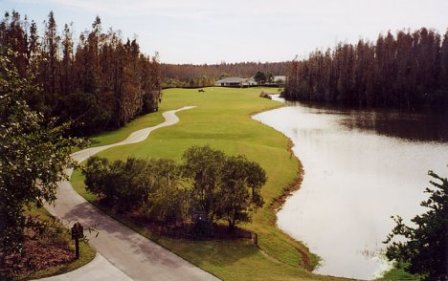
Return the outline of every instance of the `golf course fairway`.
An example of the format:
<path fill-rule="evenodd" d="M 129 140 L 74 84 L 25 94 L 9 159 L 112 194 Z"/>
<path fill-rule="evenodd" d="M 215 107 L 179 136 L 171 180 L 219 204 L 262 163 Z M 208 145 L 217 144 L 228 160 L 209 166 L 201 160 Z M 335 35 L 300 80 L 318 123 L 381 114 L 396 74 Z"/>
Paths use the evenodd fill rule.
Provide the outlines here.
<path fill-rule="evenodd" d="M 158 112 L 139 117 L 125 127 L 115 131 L 102 134 L 93 138 L 93 145 L 101 145 L 113 143 L 123 140 L 132 132 L 146 127 L 153 126 L 163 121 L 162 112 L 188 106 L 196 106 L 195 108 L 177 113 L 180 120 L 176 125 L 156 130 L 143 142 L 112 148 L 97 154 L 110 160 L 125 159 L 130 156 L 142 158 L 168 158 L 180 161 L 184 151 L 194 145 L 207 145 L 231 155 L 243 154 L 250 160 L 259 163 L 266 171 L 268 180 L 261 192 L 266 204 L 253 215 L 252 222 L 238 225 L 258 234 L 258 247 L 245 240 L 203 241 L 179 240 L 158 236 L 137 225 L 131 223 L 120 217 L 114 216 L 132 228 L 194 264 L 224 280 L 343 280 L 343 279 L 312 274 L 309 270 L 317 265 L 318 258 L 309 252 L 303 244 L 294 240 L 276 227 L 275 207 L 280 205 L 278 199 L 295 183 L 299 182 L 302 175 L 300 161 L 289 152 L 289 139 L 275 130 L 252 119 L 252 114 L 282 106 L 282 104 L 259 96 L 261 92 L 278 93 L 277 88 L 250 88 L 246 89 L 213 87 L 205 89 L 204 94 L 195 89 L 169 89 L 163 91 L 163 99 Z M 85 191 L 82 175 L 76 170 L 72 177 L 72 183 L 76 190 L 90 202 L 95 201 L 95 197 Z"/>

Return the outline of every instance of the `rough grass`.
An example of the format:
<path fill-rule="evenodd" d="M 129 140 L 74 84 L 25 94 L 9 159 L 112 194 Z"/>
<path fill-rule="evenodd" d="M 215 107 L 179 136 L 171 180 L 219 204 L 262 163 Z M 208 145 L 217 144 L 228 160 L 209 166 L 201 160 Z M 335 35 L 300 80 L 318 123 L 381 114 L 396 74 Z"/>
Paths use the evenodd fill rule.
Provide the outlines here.
<path fill-rule="evenodd" d="M 251 114 L 282 106 L 280 103 L 259 97 L 261 90 L 275 93 L 276 89 L 253 88 L 247 89 L 206 88 L 204 93 L 200 93 L 196 90 L 172 89 L 163 92 L 163 100 L 159 112 L 141 117 L 122 129 L 95 137 L 98 145 L 116 142 L 123 139 L 132 131 L 162 122 L 161 112 L 189 105 L 197 106 L 196 108 L 178 113 L 181 122 L 173 126 L 159 129 L 153 132 L 148 139 L 140 143 L 113 148 L 98 154 L 111 160 L 124 159 L 130 156 L 145 158 L 170 158 L 180 162 L 183 151 L 194 145 L 208 145 L 213 148 L 222 150 L 229 154 L 244 154 L 250 160 L 258 162 L 267 172 L 268 181 L 261 191 L 266 204 L 254 215 L 252 223 L 239 226 L 254 231 L 258 234 L 259 248 L 244 241 L 211 241 L 203 242 L 183 240 L 175 240 L 157 236 L 135 225 L 130 226 L 160 244 L 200 267 L 225 280 L 339 280 L 341 279 L 313 274 L 299 265 L 316 266 L 317 260 L 303 244 L 292 239 L 277 228 L 275 212 L 270 203 L 282 195 L 285 189 L 297 180 L 300 163 L 295 157 L 291 157 L 288 148 L 289 140 L 282 134 L 250 118 Z M 71 180 L 78 192 L 88 200 L 94 203 L 95 197 L 85 192 L 82 177 L 76 170 Z M 131 224 L 121 219 L 126 224 Z"/>

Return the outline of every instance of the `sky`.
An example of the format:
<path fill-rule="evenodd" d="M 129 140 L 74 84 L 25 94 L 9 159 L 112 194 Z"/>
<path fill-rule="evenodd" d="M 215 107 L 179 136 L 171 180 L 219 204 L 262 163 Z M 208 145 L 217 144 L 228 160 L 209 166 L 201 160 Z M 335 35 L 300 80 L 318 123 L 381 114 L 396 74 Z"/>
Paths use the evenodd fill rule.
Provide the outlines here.
<path fill-rule="evenodd" d="M 101 18 L 104 31 L 111 27 L 115 30 L 120 30 L 123 38 L 137 38 L 142 50 L 145 54 L 152 55 L 158 52 L 162 62 L 181 64 L 187 63 L 202 64 L 230 63 L 247 61 L 262 62 L 271 62 L 292 60 L 296 55 L 304 59 L 312 50 L 333 47 L 339 42 L 355 43 L 360 39 L 375 41 L 379 34 L 409 28 L 413 30 L 423 27 L 431 28 L 441 33 L 446 33 L 448 26 L 448 0 L 224 0 L 96 0 L 0 0 L 0 7 L 3 12 L 14 10 L 41 24 L 47 17 L 50 10 L 54 11 L 60 31 L 65 23 L 73 22 L 75 35 L 89 28 L 97 15 Z"/>

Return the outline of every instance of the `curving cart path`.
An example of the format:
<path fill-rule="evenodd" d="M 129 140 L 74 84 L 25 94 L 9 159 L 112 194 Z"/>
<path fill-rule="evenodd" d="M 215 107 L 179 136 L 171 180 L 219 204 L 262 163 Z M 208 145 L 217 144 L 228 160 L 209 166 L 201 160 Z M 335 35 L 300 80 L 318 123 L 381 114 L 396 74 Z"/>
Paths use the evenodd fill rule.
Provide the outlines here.
<path fill-rule="evenodd" d="M 90 226 L 95 228 L 100 233 L 97 237 L 93 233 L 89 238 L 89 242 L 97 249 L 97 255 L 93 261 L 85 266 L 71 272 L 57 276 L 41 279 L 46 281 L 79 280 L 89 280 L 93 281 L 106 280 L 111 281 L 148 280 L 219 280 L 214 276 L 200 269 L 148 239 L 144 237 L 101 212 L 74 191 L 69 181 L 65 181 L 58 184 L 56 204 L 46 207 L 53 215 L 61 219 L 64 223 L 69 224 L 80 222 L 85 228 Z M 118 143 L 86 149 L 72 154 L 73 159 L 80 162 L 101 151 L 117 146 L 140 142 L 146 139 L 152 131 L 164 127 L 174 125 L 179 121 L 176 112 L 193 108 L 192 105 L 175 110 L 164 112 L 165 121 L 158 125 L 133 132 L 128 138 Z M 69 169 L 66 174 L 71 175 L 73 169 Z"/>

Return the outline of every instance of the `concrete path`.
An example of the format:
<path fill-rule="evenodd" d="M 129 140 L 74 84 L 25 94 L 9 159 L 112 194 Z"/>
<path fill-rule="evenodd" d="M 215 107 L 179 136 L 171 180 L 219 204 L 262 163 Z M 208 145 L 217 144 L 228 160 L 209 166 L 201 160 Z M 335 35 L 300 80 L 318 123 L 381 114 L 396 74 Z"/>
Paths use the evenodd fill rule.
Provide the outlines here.
<path fill-rule="evenodd" d="M 90 226 L 95 228 L 100 233 L 97 237 L 93 234 L 89 237 L 89 241 L 96 249 L 98 254 L 92 263 L 70 273 L 43 279 L 47 281 L 72 280 L 106 280 L 110 281 L 119 280 L 220 280 L 210 274 L 196 267 L 183 259 L 137 233 L 106 215 L 87 202 L 73 190 L 70 182 L 60 182 L 58 186 L 57 199 L 54 206 L 47 206 L 48 210 L 54 215 L 63 220 L 64 223 L 71 225 L 75 222 L 79 222 L 86 228 Z M 159 125 L 134 132 L 125 140 L 115 144 L 85 149 L 71 155 L 76 161 L 80 162 L 97 153 L 112 147 L 144 141 L 153 130 L 175 124 L 179 121 L 175 113 L 179 111 L 194 108 L 192 107 L 184 107 L 180 109 L 163 113 L 165 121 Z M 68 169 L 67 173 L 71 175 L 72 171 Z"/>

